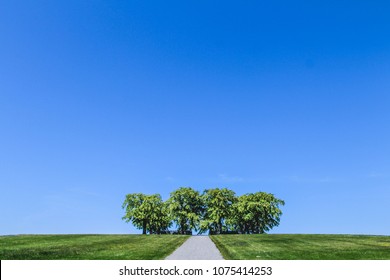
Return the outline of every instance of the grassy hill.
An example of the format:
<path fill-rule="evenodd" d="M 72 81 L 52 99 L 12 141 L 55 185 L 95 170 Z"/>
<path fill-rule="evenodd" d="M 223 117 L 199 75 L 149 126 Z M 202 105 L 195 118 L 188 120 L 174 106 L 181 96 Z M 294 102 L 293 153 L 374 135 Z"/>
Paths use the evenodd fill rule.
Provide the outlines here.
<path fill-rule="evenodd" d="M 50 260 L 54 259 L 61 260 L 72 259 L 95 260 L 112 260 L 116 259 L 147 260 L 163 259 L 171 253 L 185 241 L 190 236 L 172 235 L 75 235 L 19 235 L 15 236 L 0 236 L 0 259 L 5 260 L 9 259 L 14 260 L 20 259 L 25 260 L 41 259 L 46 260 Z"/>
<path fill-rule="evenodd" d="M 273 260 L 382 260 L 380 259 L 390 260 L 390 236 L 339 235 L 326 235 L 320 234 L 316 235 L 304 234 L 285 234 L 271 234 L 267 235 L 215 235 L 210 237 L 221 252 L 225 259 L 250 260 L 262 259 Z"/>
<path fill-rule="evenodd" d="M 190 236 L 173 235 L 60 235 L 19 235 L 15 236 L 0 236 L 0 260 L 15 259 L 27 260 L 40 259 L 49 260 L 53 259 L 62 260 L 70 259 L 101 260 L 127 259 L 136 260 L 154 260 L 163 259 L 171 253 L 185 241 Z M 267 235 L 216 235 L 210 236 L 221 252 L 225 259 L 244 259 L 293 260 L 371 260 L 390 259 L 390 236 L 344 235 L 319 235 L 301 234 L 296 235 L 271 234 Z"/>

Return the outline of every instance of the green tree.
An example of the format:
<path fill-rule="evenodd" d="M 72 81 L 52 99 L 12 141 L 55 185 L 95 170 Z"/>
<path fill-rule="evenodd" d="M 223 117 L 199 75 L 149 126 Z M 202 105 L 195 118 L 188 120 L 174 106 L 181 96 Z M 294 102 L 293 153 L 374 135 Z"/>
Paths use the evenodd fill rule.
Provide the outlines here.
<path fill-rule="evenodd" d="M 274 227 L 279 225 L 282 212 L 280 207 L 286 203 L 282 200 L 277 198 L 272 194 L 263 192 L 257 192 L 239 196 L 232 208 L 233 213 L 232 218 L 229 222 L 232 227 L 240 233 L 252 234 L 261 233 L 265 233 Z"/>
<path fill-rule="evenodd" d="M 125 210 L 125 215 L 121 218 L 127 222 L 131 222 L 136 228 L 141 229 L 143 234 L 150 233 L 160 233 L 165 230 L 170 226 L 170 222 L 166 205 L 162 200 L 159 194 L 150 195 L 146 195 L 141 193 L 127 194 L 125 200 L 122 206 Z"/>
<path fill-rule="evenodd" d="M 169 211 L 172 219 L 178 226 L 178 230 L 181 234 L 185 234 L 189 230 L 197 230 L 199 225 L 200 219 L 201 214 L 203 210 L 203 206 L 201 197 L 199 192 L 189 187 L 182 187 L 170 193 L 170 197 L 167 202 L 168 202 Z"/>
<path fill-rule="evenodd" d="M 231 220 L 232 214 L 232 205 L 236 202 L 235 192 L 226 188 L 218 189 L 220 188 L 211 189 L 205 190 L 202 196 L 204 202 L 205 208 L 201 225 L 201 232 L 208 230 L 210 234 L 220 234 L 228 229 L 227 221 Z"/>
<path fill-rule="evenodd" d="M 148 231 L 153 234 L 160 234 L 167 230 L 171 225 L 172 224 L 171 220 L 169 216 L 169 212 L 168 203 L 162 201 L 160 195 L 158 195 L 151 198 L 151 202 L 153 206 L 153 211 L 150 220 Z"/>

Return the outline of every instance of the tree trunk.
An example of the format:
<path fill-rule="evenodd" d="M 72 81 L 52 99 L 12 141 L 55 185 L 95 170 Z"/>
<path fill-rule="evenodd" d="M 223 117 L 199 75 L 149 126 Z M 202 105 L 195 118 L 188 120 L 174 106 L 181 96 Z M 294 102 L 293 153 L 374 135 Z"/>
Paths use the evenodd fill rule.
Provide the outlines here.
<path fill-rule="evenodd" d="M 143 230 L 142 234 L 146 234 L 146 221 L 143 221 Z"/>

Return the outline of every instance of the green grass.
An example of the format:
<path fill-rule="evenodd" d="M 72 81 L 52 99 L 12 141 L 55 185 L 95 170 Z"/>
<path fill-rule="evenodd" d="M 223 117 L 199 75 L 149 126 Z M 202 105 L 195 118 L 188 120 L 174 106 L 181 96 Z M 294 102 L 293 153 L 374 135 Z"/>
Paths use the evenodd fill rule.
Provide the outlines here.
<path fill-rule="evenodd" d="M 210 237 L 221 252 L 225 259 L 250 260 L 262 259 L 265 260 L 382 260 L 390 260 L 390 236 L 339 235 L 333 235 L 285 234 L 272 234 L 268 235 L 215 235 Z"/>
<path fill-rule="evenodd" d="M 122 260 L 126 259 L 137 260 L 150 260 L 163 259 L 171 253 L 185 241 L 190 236 L 174 235 L 19 235 L 15 236 L 0 236 L 0 260 L 31 260 L 35 259 L 48 260 L 75 260 L 79 259 L 86 260 L 112 260 L 117 259 Z"/>

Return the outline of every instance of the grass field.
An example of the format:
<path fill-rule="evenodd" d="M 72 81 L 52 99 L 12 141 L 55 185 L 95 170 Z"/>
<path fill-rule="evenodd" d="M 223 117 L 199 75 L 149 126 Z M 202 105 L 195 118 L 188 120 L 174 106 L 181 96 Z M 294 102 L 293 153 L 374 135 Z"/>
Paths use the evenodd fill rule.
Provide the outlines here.
<path fill-rule="evenodd" d="M 71 259 L 96 260 L 112 260 L 116 259 L 147 260 L 163 259 L 171 253 L 185 241 L 190 236 L 172 235 L 81 235 L 20 235 L 16 236 L 0 236 L 0 260 L 30 260 L 37 259 L 50 260 L 54 259 L 61 260 Z"/>
<path fill-rule="evenodd" d="M 305 234 L 293 235 L 281 235 L 272 234 L 268 235 L 215 235 L 210 237 L 221 252 L 225 259 L 250 260 L 260 259 L 275 260 L 382 260 L 380 259 L 390 260 L 390 236 L 374 236 L 352 235 L 309 235 Z"/>

